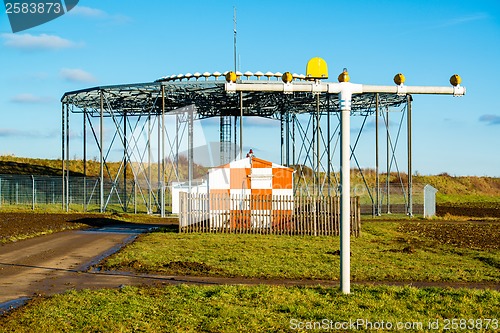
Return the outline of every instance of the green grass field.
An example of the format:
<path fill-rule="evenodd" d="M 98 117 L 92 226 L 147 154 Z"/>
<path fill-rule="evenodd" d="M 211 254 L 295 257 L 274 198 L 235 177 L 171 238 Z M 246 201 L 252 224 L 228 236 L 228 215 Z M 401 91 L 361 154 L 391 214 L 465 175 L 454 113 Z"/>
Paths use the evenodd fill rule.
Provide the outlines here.
<path fill-rule="evenodd" d="M 142 235 L 139 240 L 106 260 L 103 264 L 103 269 L 131 269 L 142 272 L 157 272 L 174 275 L 203 275 L 258 278 L 318 279 L 335 280 L 339 279 L 339 237 L 333 237 L 220 234 L 180 234 L 169 232 Z M 477 243 L 458 247 L 440 243 L 439 239 L 433 239 L 417 233 L 404 231 L 406 225 L 414 226 L 418 223 L 382 222 L 363 223 L 362 237 L 351 239 L 351 272 L 353 281 L 500 281 L 500 252 L 495 249 L 482 249 L 485 244 Z M 500 225 L 487 223 L 476 226 L 473 223 L 467 232 L 492 233 L 499 234 Z M 432 222 L 421 222 L 423 226 Z"/>
<path fill-rule="evenodd" d="M 400 287 L 382 285 L 372 286 L 366 281 L 384 281 L 497 282 L 500 278 L 500 257 L 497 239 L 499 222 L 485 220 L 481 223 L 472 223 L 462 220 L 440 225 L 433 221 L 418 220 L 414 222 L 393 220 L 364 222 L 362 238 L 352 238 L 352 279 L 364 284 L 353 283 L 351 295 L 343 295 L 337 287 L 305 286 L 290 287 L 267 285 L 185 285 L 154 287 L 125 287 L 118 289 L 72 291 L 50 297 L 36 297 L 25 306 L 0 317 L 0 332 L 264 332 L 379 331 L 394 330 L 414 332 L 457 331 L 499 331 L 500 292 L 492 290 Z M 210 276 L 252 277 L 269 280 L 274 278 L 339 280 L 338 238 L 291 236 L 221 234 L 181 234 L 166 230 L 141 236 L 137 241 L 103 262 L 104 269 L 121 269 L 168 274 L 185 274 Z M 459 242 L 450 242 L 447 237 L 452 231 L 464 235 Z M 478 238 L 476 232 L 485 236 L 477 241 L 470 241 Z"/>
<path fill-rule="evenodd" d="M 456 331 L 495 331 L 499 329 L 500 293 L 495 291 L 481 290 L 429 288 L 421 289 L 409 287 L 354 287 L 352 295 L 342 295 L 337 288 L 264 286 L 195 286 L 181 285 L 158 288 L 147 288 L 127 287 L 117 290 L 104 290 L 76 292 L 72 291 L 46 299 L 36 299 L 21 311 L 15 311 L 0 320 L 0 332 L 275 332 L 336 331 L 341 332 L 354 330 L 373 331 L 378 328 L 412 332 L 431 332 L 451 330 Z"/>

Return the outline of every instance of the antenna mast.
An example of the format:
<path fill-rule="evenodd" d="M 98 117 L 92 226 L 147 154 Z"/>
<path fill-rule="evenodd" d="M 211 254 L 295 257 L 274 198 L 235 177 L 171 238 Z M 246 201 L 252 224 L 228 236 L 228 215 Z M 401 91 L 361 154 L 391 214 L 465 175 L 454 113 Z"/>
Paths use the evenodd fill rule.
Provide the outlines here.
<path fill-rule="evenodd" d="M 234 25 L 233 31 L 234 33 L 234 71 L 236 74 L 237 70 L 237 48 L 236 44 L 237 38 L 237 30 L 236 11 L 236 7 L 234 7 L 233 21 Z"/>

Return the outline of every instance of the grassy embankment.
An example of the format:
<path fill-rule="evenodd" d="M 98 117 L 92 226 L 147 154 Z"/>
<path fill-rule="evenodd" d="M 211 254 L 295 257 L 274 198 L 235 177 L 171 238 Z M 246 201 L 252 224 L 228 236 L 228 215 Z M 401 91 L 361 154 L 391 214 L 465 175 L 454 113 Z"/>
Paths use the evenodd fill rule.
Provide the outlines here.
<path fill-rule="evenodd" d="M 25 175 L 35 175 L 62 176 L 62 160 L 44 159 L 26 158 L 7 155 L 2 155 L 0 158 L 0 174 Z M 70 176 L 83 177 L 85 171 L 83 160 L 71 160 L 69 163 Z M 89 177 L 99 177 L 100 173 L 100 162 L 95 158 L 86 161 L 86 175 Z M 105 178 L 114 177 L 122 167 L 121 162 L 107 162 L 107 168 L 105 168 L 104 175 Z M 180 170 L 180 178 L 187 178 L 187 160 L 183 157 L 179 158 Z M 205 174 L 207 169 L 195 164 L 194 172 L 193 172 L 195 178 Z M 132 168 L 136 168 L 141 172 L 146 172 L 146 170 L 138 169 L 137 163 L 129 163 L 127 167 L 127 175 L 132 178 Z M 158 165 L 152 162 L 151 167 L 151 174 L 153 181 L 157 181 Z M 167 163 L 165 173 L 166 176 L 171 175 L 171 164 Z"/>
<path fill-rule="evenodd" d="M 3 175 L 42 176 L 62 177 L 62 160 L 56 160 L 27 158 L 4 155 L 0 157 L 0 182 Z M 144 164 L 133 162 L 127 164 L 127 184 L 129 195 L 136 189 L 136 202 L 129 197 L 129 212 L 136 210 L 140 213 L 146 213 L 144 192 L 134 187 L 134 174 L 139 183 L 145 184 L 146 177 L 150 177 L 150 181 L 153 187 L 158 184 L 158 164 L 152 163 L 149 168 Z M 0 191 L 0 207 L 2 211 L 25 211 L 32 208 L 31 181 L 20 182 L 19 188 L 21 203 L 17 203 L 17 184 L 11 180 L 2 184 L 4 192 Z M 70 176 L 73 180 L 87 176 L 87 194 L 93 193 L 94 198 L 99 195 L 95 193 L 98 189 L 96 181 L 100 174 L 100 164 L 96 159 L 86 160 L 86 172 L 83 160 L 72 160 L 65 166 L 69 168 Z M 53 204 L 53 195 L 59 199 L 60 184 L 54 191 L 50 193 L 50 188 L 43 188 L 39 199 L 35 199 L 35 210 L 40 210 L 44 212 L 52 212 L 56 213 L 61 211 L 61 203 Z M 186 158 L 182 157 L 179 160 L 179 172 L 174 172 L 174 163 L 169 162 L 165 163 L 165 179 L 167 183 L 181 179 L 187 179 L 188 170 Z M 124 174 L 122 162 L 107 162 L 104 171 L 105 183 L 111 180 L 123 181 Z M 194 177 L 201 177 L 206 174 L 208 169 L 195 164 L 193 172 Z M 95 199 L 91 201 L 85 210 L 90 212 L 99 212 L 100 207 Z M 123 206 L 111 203 L 107 205 L 107 212 L 123 212 Z M 84 210 L 83 203 L 70 203 L 69 211 L 80 212 Z M 168 185 L 165 194 L 167 198 L 171 195 Z M 83 191 L 83 184 L 80 188 L 72 189 Z"/>
<path fill-rule="evenodd" d="M 414 186 L 429 184 L 438 189 L 437 196 L 438 203 L 469 203 L 473 202 L 490 203 L 500 203 L 500 178 L 468 176 L 453 176 L 443 173 L 439 175 L 413 175 L 413 182 Z M 60 160 L 26 158 L 4 155 L 0 157 L 0 174 L 41 175 L 62 176 L 62 164 Z M 84 172 L 83 160 L 72 160 L 68 165 L 72 176 L 83 176 Z M 87 160 L 87 177 L 98 177 L 100 170 L 100 164 L 96 159 Z M 400 174 L 401 180 L 396 173 L 390 173 L 389 181 L 393 188 L 406 184 L 408 177 L 404 172 Z M 363 176 L 370 187 L 375 187 L 375 170 L 363 170 Z M 354 185 L 364 186 L 363 179 L 358 171 L 352 169 L 351 178 Z M 110 175 L 114 176 L 120 168 L 121 162 L 107 162 Z M 187 162 L 184 158 L 180 158 L 180 178 L 187 178 Z M 308 167 L 298 171 L 297 177 L 312 178 L 312 172 Z M 207 169 L 195 164 L 194 177 L 200 177 L 206 173 Z M 153 163 L 151 167 L 151 175 L 154 182 L 157 175 L 157 165 Z M 167 177 L 172 174 L 170 170 L 171 164 L 167 163 L 165 172 Z M 381 186 L 385 186 L 386 174 L 380 174 Z M 132 175 L 131 169 L 135 163 L 128 164 L 127 172 Z M 104 176 L 109 177 L 107 169 Z"/>

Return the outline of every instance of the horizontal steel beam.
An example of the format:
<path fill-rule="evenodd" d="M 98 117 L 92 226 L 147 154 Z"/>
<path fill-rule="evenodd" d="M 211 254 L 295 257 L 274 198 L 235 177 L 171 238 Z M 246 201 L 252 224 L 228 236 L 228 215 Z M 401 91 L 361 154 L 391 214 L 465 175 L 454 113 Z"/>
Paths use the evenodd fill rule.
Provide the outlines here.
<path fill-rule="evenodd" d="M 391 86 L 375 85 L 367 85 L 355 84 L 347 82 L 338 83 L 320 82 L 302 82 L 292 83 L 270 82 L 262 83 L 251 82 L 243 83 L 226 83 L 225 88 L 226 92 L 278 92 L 289 93 L 298 92 L 327 93 L 336 94 L 342 91 L 354 94 L 371 93 L 380 93 L 407 94 L 443 94 L 459 96 L 465 95 L 466 89 L 460 86 L 415 86 L 395 85 Z"/>

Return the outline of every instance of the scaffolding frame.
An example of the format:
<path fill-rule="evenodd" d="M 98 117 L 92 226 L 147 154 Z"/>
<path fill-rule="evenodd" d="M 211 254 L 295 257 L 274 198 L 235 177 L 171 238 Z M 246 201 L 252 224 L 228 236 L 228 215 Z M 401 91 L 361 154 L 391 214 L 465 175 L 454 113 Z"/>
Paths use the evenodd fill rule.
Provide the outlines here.
<path fill-rule="evenodd" d="M 313 171 L 312 183 L 303 176 L 295 177 L 297 190 L 310 195 L 322 193 L 330 195 L 338 194 L 339 180 L 335 172 L 335 160 L 340 136 L 340 103 L 337 93 L 297 92 L 285 94 L 277 92 L 250 91 L 237 94 L 226 93 L 225 81 L 215 80 L 159 81 L 144 83 L 95 87 L 66 93 L 62 96 L 62 156 L 63 182 L 63 209 L 69 210 L 69 195 L 68 191 L 70 154 L 70 114 L 83 114 L 84 175 L 86 176 L 87 126 L 90 130 L 100 154 L 100 172 L 99 181 L 100 211 L 105 212 L 111 196 L 116 196 L 125 212 L 138 195 L 150 214 L 157 212 L 165 216 L 165 189 L 169 182 L 182 180 L 179 159 L 180 144 L 188 131 L 188 183 L 193 181 L 193 121 L 220 116 L 221 128 L 220 140 L 221 158 L 228 160 L 231 154 L 230 148 L 232 119 L 234 119 L 234 144 L 236 157 L 237 130 L 236 125 L 239 118 L 240 157 L 242 148 L 243 117 L 254 116 L 280 120 L 280 134 L 281 163 L 287 166 L 309 167 Z M 374 196 L 365 180 L 366 188 L 372 199 L 373 215 L 381 214 L 380 178 L 378 162 L 379 158 L 379 128 L 378 117 L 398 108 L 410 110 L 411 96 L 386 93 L 366 93 L 353 96 L 351 114 L 364 117 L 364 121 L 351 148 L 351 157 L 357 164 L 358 171 L 362 174 L 362 170 L 356 159 L 356 147 L 367 119 L 376 115 L 376 162 L 377 182 Z M 123 149 L 123 155 L 117 172 L 112 174 L 108 165 L 110 153 L 115 149 Z M 398 164 L 395 154 L 397 143 L 387 148 L 388 174 L 392 163 Z M 411 180 L 411 120 L 408 120 L 408 175 Z M 412 215 L 411 182 L 408 182 L 407 214 Z M 388 117 L 386 123 L 387 143 L 391 140 Z M 111 190 L 104 190 L 105 179 L 111 180 Z M 156 139 L 156 166 L 153 160 L 153 147 Z M 167 124 L 175 125 L 174 133 L 167 130 Z M 105 141 L 104 134 L 107 129 L 113 131 Z M 127 188 L 131 176 L 133 191 Z M 90 193 L 89 201 L 96 192 L 95 187 Z M 390 206 L 390 197 L 385 200 Z M 141 137 L 146 140 L 140 145 Z M 156 167 L 156 175 L 151 171 Z M 258 84 L 267 83 L 259 80 Z"/>

